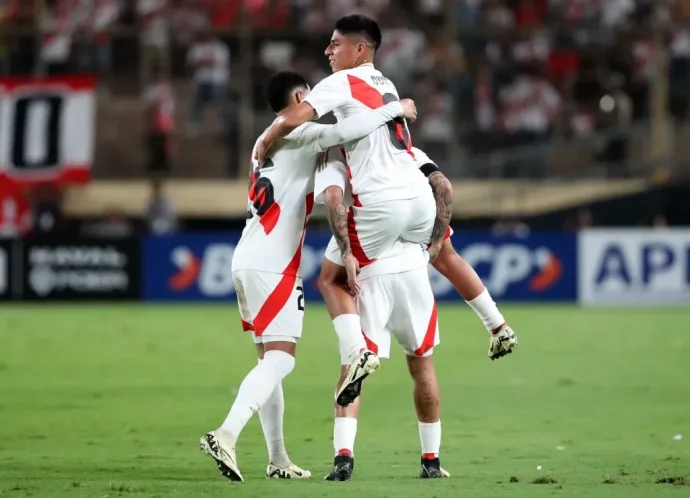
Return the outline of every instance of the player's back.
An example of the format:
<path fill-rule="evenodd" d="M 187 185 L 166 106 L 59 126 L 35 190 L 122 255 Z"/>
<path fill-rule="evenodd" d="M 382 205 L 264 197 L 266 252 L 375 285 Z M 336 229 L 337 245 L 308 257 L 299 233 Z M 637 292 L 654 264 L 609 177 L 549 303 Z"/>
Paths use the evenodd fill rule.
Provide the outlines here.
<path fill-rule="evenodd" d="M 261 166 L 252 158 L 248 196 L 247 221 L 240 240 L 234 252 L 232 270 L 250 270 L 299 275 L 301 252 L 307 220 L 312 210 L 313 204 L 314 173 L 318 152 L 313 148 L 299 146 L 299 142 L 291 139 L 300 133 L 304 127 L 315 126 L 311 123 L 306 123 L 275 144 Z"/>
<path fill-rule="evenodd" d="M 408 199 L 416 197 L 425 189 L 430 189 L 415 163 L 410 136 L 404 118 L 397 118 L 376 130 L 363 139 L 344 144 L 347 157 L 348 171 L 355 203 L 363 206 L 391 200 Z M 363 64 L 352 69 L 339 71 L 319 83 L 306 98 L 320 116 L 332 110 L 338 119 L 362 113 L 370 109 L 380 107 L 399 98 L 395 85 L 371 64 Z"/>

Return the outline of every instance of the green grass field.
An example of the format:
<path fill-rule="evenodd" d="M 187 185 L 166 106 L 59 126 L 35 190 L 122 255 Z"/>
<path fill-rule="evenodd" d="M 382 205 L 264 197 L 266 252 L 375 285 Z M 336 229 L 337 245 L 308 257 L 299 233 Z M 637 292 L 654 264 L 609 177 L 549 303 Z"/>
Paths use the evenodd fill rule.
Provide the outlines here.
<path fill-rule="evenodd" d="M 584 310 L 566 307 L 504 307 L 521 343 L 516 353 L 495 363 L 486 359 L 487 336 L 468 307 L 442 307 L 440 313 L 442 344 L 435 355 L 442 388 L 443 432 L 442 463 L 453 479 L 433 481 L 417 480 L 420 450 L 409 382 L 401 350 L 366 382 L 357 442 L 355 477 L 351 483 L 327 483 L 322 480 L 332 461 L 332 393 L 338 370 L 336 338 L 324 308 L 308 305 L 303 342 L 299 344 L 296 370 L 286 381 L 286 437 L 292 460 L 315 473 L 311 482 L 266 481 L 263 477 L 267 456 L 257 417 L 249 424 L 238 445 L 238 458 L 247 483 L 231 486 L 197 446 L 200 435 L 222 423 L 243 375 L 255 363 L 253 342 L 241 332 L 235 307 L 53 306 L 0 307 L 0 496 L 131 497 L 265 496 L 271 492 L 293 497 L 367 496 L 372 497 L 511 497 L 570 496 L 635 497 L 690 496 L 690 310 Z"/>

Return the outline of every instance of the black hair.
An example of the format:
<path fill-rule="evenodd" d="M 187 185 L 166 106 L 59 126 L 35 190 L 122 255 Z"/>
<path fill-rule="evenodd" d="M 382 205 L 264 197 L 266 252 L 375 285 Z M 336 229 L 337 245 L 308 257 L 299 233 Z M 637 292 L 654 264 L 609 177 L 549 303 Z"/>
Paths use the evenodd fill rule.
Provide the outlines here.
<path fill-rule="evenodd" d="M 376 21 L 364 15 L 349 15 L 341 18 L 335 23 L 335 30 L 343 34 L 358 34 L 365 38 L 368 42 L 374 46 L 374 51 L 378 50 L 381 45 L 382 38 L 381 31 Z"/>
<path fill-rule="evenodd" d="M 277 73 L 271 77 L 266 86 L 266 98 L 272 110 L 277 113 L 289 105 L 290 101 L 290 97 L 293 91 L 299 88 L 308 88 L 308 84 L 304 77 L 296 73 L 286 71 Z"/>

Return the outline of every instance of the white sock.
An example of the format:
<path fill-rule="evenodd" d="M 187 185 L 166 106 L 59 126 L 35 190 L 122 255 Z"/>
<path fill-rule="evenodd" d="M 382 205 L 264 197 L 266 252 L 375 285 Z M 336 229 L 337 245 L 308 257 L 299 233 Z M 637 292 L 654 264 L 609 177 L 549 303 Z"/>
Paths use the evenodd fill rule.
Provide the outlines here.
<path fill-rule="evenodd" d="M 265 353 L 263 361 L 253 368 L 242 381 L 236 398 L 227 417 L 221 426 L 220 430 L 236 442 L 241 432 L 252 416 L 256 412 L 264 405 L 281 381 L 293 370 L 295 363 L 295 358 L 289 354 L 279 350 L 272 350 Z"/>
<path fill-rule="evenodd" d="M 334 434 L 333 439 L 335 455 L 344 454 L 348 451 L 354 458 L 354 445 L 357 429 L 357 419 L 348 417 L 336 417 L 334 425 Z"/>
<path fill-rule="evenodd" d="M 485 288 L 484 291 L 471 301 L 466 301 L 468 305 L 472 308 L 482 321 L 485 326 L 490 333 L 498 328 L 506 322 L 490 295 L 488 289 Z"/>
<path fill-rule="evenodd" d="M 418 423 L 419 427 L 419 434 L 421 442 L 422 454 L 424 458 L 432 459 L 438 457 L 441 443 L 441 422 L 439 421 L 431 423 L 427 423 L 419 421 Z"/>
<path fill-rule="evenodd" d="M 360 316 L 356 314 L 343 314 L 333 319 L 333 324 L 340 343 L 340 350 L 347 353 L 351 362 L 359 352 L 367 347 L 361 328 Z"/>
<path fill-rule="evenodd" d="M 284 444 L 283 427 L 284 403 L 283 390 L 281 381 L 275 388 L 267 400 L 259 410 L 259 415 L 269 455 L 269 462 L 281 468 L 287 468 L 291 463 Z"/>

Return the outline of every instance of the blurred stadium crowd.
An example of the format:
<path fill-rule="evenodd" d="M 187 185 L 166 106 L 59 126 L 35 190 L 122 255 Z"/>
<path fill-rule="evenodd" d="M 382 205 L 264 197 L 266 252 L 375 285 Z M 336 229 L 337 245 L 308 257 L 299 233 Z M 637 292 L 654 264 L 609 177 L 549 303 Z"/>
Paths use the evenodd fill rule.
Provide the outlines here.
<path fill-rule="evenodd" d="M 678 120 L 686 117 L 690 92 L 690 0 L 175 0 L 40 0 L 35 3 L 16 0 L 0 0 L 2 29 L 0 36 L 0 70 L 3 74 L 95 72 L 102 77 L 103 95 L 141 94 L 159 115 L 154 126 L 163 134 L 172 133 L 177 121 L 185 123 L 181 135 L 192 138 L 202 130 L 203 110 L 215 106 L 227 147 L 239 149 L 238 103 L 249 97 L 257 120 L 253 132 L 246 134 L 245 142 L 271 120 L 262 96 L 262 83 L 271 72 L 289 68 L 305 74 L 314 84 L 329 73 L 323 51 L 336 18 L 356 10 L 378 19 L 384 30 L 384 43 L 376 59 L 378 67 L 396 83 L 401 95 L 414 97 L 421 115 L 413 127 L 413 138 L 453 176 L 497 176 L 482 159 L 500 150 L 527 151 L 502 161 L 498 176 L 542 177 L 550 171 L 567 173 L 578 165 L 547 166 L 548 153 L 536 153 L 552 139 L 591 138 L 605 130 L 607 138 L 592 146 L 590 162 L 607 164 L 606 175 L 630 174 L 626 160 L 632 155 L 629 149 L 633 123 L 643 123 L 650 115 L 653 80 L 661 71 L 668 90 L 668 108 Z M 235 159 L 229 161 L 232 177 L 242 173 Z M 191 89 L 181 91 L 179 83 L 192 77 Z"/>

